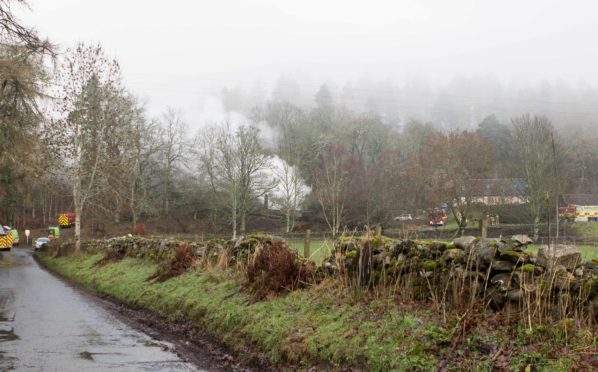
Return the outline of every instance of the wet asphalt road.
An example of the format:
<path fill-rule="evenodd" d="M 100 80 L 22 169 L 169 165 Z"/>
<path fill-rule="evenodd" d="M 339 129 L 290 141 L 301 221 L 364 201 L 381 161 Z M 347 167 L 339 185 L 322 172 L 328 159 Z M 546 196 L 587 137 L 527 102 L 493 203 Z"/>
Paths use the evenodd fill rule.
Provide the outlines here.
<path fill-rule="evenodd" d="M 32 248 L 14 248 L 10 253 L 4 252 L 0 267 L 0 371 L 10 370 L 25 371 L 196 371 L 195 365 L 182 361 L 174 352 L 167 350 L 171 345 L 162 341 L 156 341 L 149 336 L 132 328 L 116 318 L 92 299 L 40 268 L 32 257 Z"/>

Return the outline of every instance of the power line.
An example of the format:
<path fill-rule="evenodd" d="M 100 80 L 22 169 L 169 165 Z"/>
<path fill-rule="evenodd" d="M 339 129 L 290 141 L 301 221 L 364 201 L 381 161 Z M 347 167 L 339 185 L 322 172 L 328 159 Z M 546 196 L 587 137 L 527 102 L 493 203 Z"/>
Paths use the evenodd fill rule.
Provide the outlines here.
<path fill-rule="evenodd" d="M 266 85 L 273 88 L 280 86 L 306 88 L 310 88 L 315 91 L 324 84 L 292 83 L 286 83 L 279 80 L 274 81 L 254 80 L 254 81 L 234 79 L 204 77 L 191 75 L 171 75 L 161 74 L 139 73 L 129 73 L 126 75 L 137 76 L 144 76 L 174 79 L 188 79 L 218 82 L 227 82 L 233 84 L 238 84 L 240 83 L 250 85 L 253 87 L 262 85 Z M 596 107 L 592 104 L 587 104 L 576 102 L 553 101 L 502 97 L 484 97 L 478 96 L 443 93 L 421 92 L 416 92 L 397 88 L 394 94 L 399 94 L 417 96 L 455 98 L 468 100 L 487 99 L 516 102 L 517 103 L 544 104 L 551 104 L 577 106 L 590 107 Z M 374 94 L 375 93 L 386 93 L 387 91 L 381 89 L 359 88 L 350 88 L 354 92 L 358 92 Z"/>

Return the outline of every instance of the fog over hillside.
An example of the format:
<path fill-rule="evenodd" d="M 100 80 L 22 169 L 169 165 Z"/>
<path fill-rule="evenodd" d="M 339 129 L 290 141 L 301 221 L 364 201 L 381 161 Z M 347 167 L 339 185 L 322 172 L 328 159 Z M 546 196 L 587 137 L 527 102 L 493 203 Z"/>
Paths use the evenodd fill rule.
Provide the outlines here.
<path fill-rule="evenodd" d="M 590 124 L 596 115 L 596 97 L 598 52 L 593 47 L 593 28 L 597 5 L 591 1 L 503 1 L 499 3 L 487 1 L 374 1 L 284 2 L 268 0 L 204 2 L 170 1 L 167 8 L 162 1 L 87 1 L 57 0 L 49 2 L 33 0 L 31 12 L 19 9 L 23 18 L 56 43 L 66 47 L 80 40 L 101 41 L 107 52 L 120 60 L 127 86 L 146 101 L 149 112 L 157 116 L 169 105 L 182 109 L 191 128 L 198 129 L 214 114 L 210 106 L 226 87 L 235 101 L 228 108 L 247 113 L 250 108 L 271 99 L 286 100 L 301 106 L 315 106 L 313 98 L 321 84 L 327 84 L 335 101 L 358 111 L 376 111 L 392 122 L 405 123 L 410 117 L 430 122 L 444 129 L 472 127 L 488 114 L 495 113 L 502 122 L 523 111 L 548 114 L 557 126 Z"/>

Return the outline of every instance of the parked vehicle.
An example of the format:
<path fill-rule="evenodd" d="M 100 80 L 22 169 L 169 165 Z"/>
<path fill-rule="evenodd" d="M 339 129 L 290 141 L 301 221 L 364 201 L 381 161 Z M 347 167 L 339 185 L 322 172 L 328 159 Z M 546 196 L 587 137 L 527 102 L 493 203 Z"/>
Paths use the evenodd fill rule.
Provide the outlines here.
<path fill-rule="evenodd" d="M 428 216 L 429 224 L 431 226 L 444 226 L 448 220 L 448 217 L 444 209 L 436 208 L 432 210 L 431 210 Z"/>
<path fill-rule="evenodd" d="M 60 236 L 60 227 L 56 226 L 50 226 L 48 229 L 48 238 L 59 238 Z"/>
<path fill-rule="evenodd" d="M 559 207 L 559 218 L 561 219 L 574 220 L 577 216 L 576 206 L 574 205 L 567 205 L 569 206 Z"/>
<path fill-rule="evenodd" d="M 408 221 L 412 221 L 413 219 L 411 215 L 412 214 L 404 213 L 394 218 L 396 219 L 393 220 L 398 221 L 402 221 L 400 222 Z"/>
<path fill-rule="evenodd" d="M 72 212 L 64 212 L 66 213 L 61 213 L 58 217 L 58 225 L 62 228 L 67 228 L 73 226 L 74 226 L 75 222 L 76 214 Z"/>
<path fill-rule="evenodd" d="M 0 229 L 0 251 L 10 251 L 13 245 L 13 239 L 11 229 L 7 226 L 2 226 Z"/>
<path fill-rule="evenodd" d="M 11 232 L 13 240 L 12 245 L 14 246 L 18 246 L 20 241 L 19 236 L 18 230 L 16 229 L 11 229 Z"/>
<path fill-rule="evenodd" d="M 564 220 L 578 222 L 598 221 L 598 206 L 586 206 L 566 205 L 568 206 L 559 207 L 559 218 Z"/>
<path fill-rule="evenodd" d="M 41 249 L 50 242 L 50 239 L 45 237 L 43 237 L 36 239 L 34 242 L 34 250 L 36 250 L 36 251 Z"/>

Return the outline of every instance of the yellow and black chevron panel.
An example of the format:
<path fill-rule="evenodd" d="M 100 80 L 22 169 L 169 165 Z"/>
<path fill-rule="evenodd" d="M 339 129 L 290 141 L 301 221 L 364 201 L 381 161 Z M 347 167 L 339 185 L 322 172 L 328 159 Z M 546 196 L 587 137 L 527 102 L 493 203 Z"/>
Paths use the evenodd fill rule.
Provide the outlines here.
<path fill-rule="evenodd" d="M 69 225 L 69 220 L 66 214 L 61 214 L 60 216 L 59 214 L 58 222 L 59 226 L 64 227 L 68 227 Z"/>
<path fill-rule="evenodd" d="M 1 235 L 0 238 L 0 251 L 10 251 L 12 247 L 12 235 L 10 234 L 6 234 L 8 235 Z"/>

